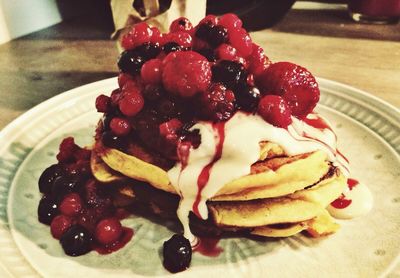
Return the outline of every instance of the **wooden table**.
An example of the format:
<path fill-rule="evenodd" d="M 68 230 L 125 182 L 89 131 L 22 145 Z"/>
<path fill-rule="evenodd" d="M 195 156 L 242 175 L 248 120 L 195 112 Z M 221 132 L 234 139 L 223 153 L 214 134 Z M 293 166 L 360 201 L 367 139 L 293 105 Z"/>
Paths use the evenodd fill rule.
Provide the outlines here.
<path fill-rule="evenodd" d="M 344 6 L 323 6 L 317 10 L 310 9 L 297 4 L 281 22 L 271 29 L 259 31 L 252 34 L 254 41 L 262 45 L 272 61 L 292 61 L 309 69 L 314 75 L 344 83 L 359 88 L 385 100 L 400 108 L 400 25 L 375 26 L 353 23 L 348 17 Z M 24 112 L 41 102 L 53 96 L 80 85 L 116 75 L 117 70 L 116 63 L 118 54 L 114 42 L 108 39 L 113 27 L 103 20 L 95 20 L 85 17 L 66 22 L 0 46 L 0 119 L 0 129 Z"/>

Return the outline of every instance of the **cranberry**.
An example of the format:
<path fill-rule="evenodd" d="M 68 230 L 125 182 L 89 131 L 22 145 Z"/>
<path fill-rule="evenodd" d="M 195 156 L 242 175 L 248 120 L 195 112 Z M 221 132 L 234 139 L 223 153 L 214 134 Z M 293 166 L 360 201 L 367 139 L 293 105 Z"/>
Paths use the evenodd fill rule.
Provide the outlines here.
<path fill-rule="evenodd" d="M 161 78 L 162 74 L 161 69 L 161 60 L 157 59 L 152 59 L 148 61 L 142 66 L 141 73 L 141 77 L 144 83 L 149 84 L 157 84 L 161 83 Z"/>
<path fill-rule="evenodd" d="M 163 247 L 163 256 L 164 260 L 163 263 L 166 269 L 174 273 L 182 271 L 188 268 L 191 262 L 192 256 L 192 249 L 189 240 L 181 235 L 175 234 L 169 240 L 164 242 Z"/>
<path fill-rule="evenodd" d="M 62 170 L 60 166 L 57 164 L 53 164 L 44 170 L 39 179 L 38 183 L 40 192 L 46 194 L 47 194 L 51 193 L 52 187 L 55 179 L 62 174 Z"/>
<path fill-rule="evenodd" d="M 118 76 L 118 82 L 119 88 L 121 88 L 129 81 L 133 81 L 132 76 L 126 73 L 120 72 Z"/>
<path fill-rule="evenodd" d="M 131 132 L 131 127 L 129 122 L 128 120 L 124 118 L 114 117 L 110 122 L 110 128 L 113 133 L 119 136 L 123 136 L 129 134 L 130 130 Z"/>
<path fill-rule="evenodd" d="M 104 113 L 108 111 L 110 106 L 110 98 L 107 96 L 103 94 L 101 95 L 100 95 L 96 98 L 95 105 L 98 112 L 100 112 Z"/>
<path fill-rule="evenodd" d="M 71 217 L 63 215 L 57 215 L 52 221 L 50 225 L 50 230 L 53 237 L 57 239 L 60 239 L 61 237 L 65 232 L 67 230 L 71 227 L 73 223 L 73 219 Z"/>
<path fill-rule="evenodd" d="M 232 13 L 228 13 L 221 16 L 219 20 L 219 24 L 224 27 L 230 32 L 228 33 L 234 32 L 235 29 L 240 29 L 242 26 L 242 22 L 236 15 Z"/>
<path fill-rule="evenodd" d="M 52 198 L 50 196 L 44 195 L 41 199 L 38 206 L 38 219 L 41 223 L 49 225 L 55 216 L 57 216 L 59 213 L 57 202 Z"/>
<path fill-rule="evenodd" d="M 123 96 L 119 103 L 119 108 L 122 113 L 126 116 L 134 116 L 143 109 L 144 104 L 144 100 L 142 96 L 139 91 L 135 92 L 131 92 Z"/>
<path fill-rule="evenodd" d="M 221 60 L 225 60 L 234 61 L 237 59 L 237 51 L 235 48 L 228 44 L 222 44 L 216 49 L 216 53 L 217 57 Z"/>
<path fill-rule="evenodd" d="M 227 120 L 233 115 L 235 107 L 235 96 L 233 92 L 229 90 L 223 85 L 219 83 L 217 83 L 212 86 L 204 93 L 200 95 L 200 107 L 201 113 L 207 120 L 220 121 Z"/>
<path fill-rule="evenodd" d="M 188 19 L 184 17 L 180 17 L 180 18 L 175 19 L 171 24 L 169 28 L 170 32 L 186 31 L 187 32 L 191 31 L 193 28 L 192 24 Z"/>
<path fill-rule="evenodd" d="M 262 116 L 264 120 L 275 126 L 283 128 L 287 128 L 292 122 L 291 115 L 291 111 L 289 106 L 283 98 L 279 96 L 273 95 L 267 95 L 262 97 L 259 103 L 258 108 L 258 113 Z"/>
<path fill-rule="evenodd" d="M 229 34 L 229 40 L 232 46 L 235 47 L 242 56 L 245 57 L 249 56 L 252 52 L 252 41 L 245 29 L 241 28 L 235 30 Z"/>
<path fill-rule="evenodd" d="M 133 26 L 129 32 L 122 37 L 122 39 L 121 44 L 124 49 L 132 49 L 139 45 L 140 45 L 144 43 L 149 42 L 152 36 L 152 31 L 148 24 L 144 22 L 142 22 Z"/>
<path fill-rule="evenodd" d="M 79 256 L 87 253 L 91 251 L 91 245 L 93 240 L 91 234 L 83 227 L 79 225 L 73 225 L 61 236 L 60 241 L 65 253 L 70 256 Z"/>
<path fill-rule="evenodd" d="M 97 225 L 95 231 L 95 237 L 98 242 L 103 245 L 109 245 L 114 243 L 120 239 L 122 232 L 122 226 L 119 220 L 115 218 L 108 218 L 101 220 Z"/>
<path fill-rule="evenodd" d="M 170 141 L 174 141 L 178 139 L 177 133 L 182 126 L 182 122 L 178 119 L 175 118 L 168 121 L 161 124 L 160 123 L 159 130 L 160 135 Z"/>
<path fill-rule="evenodd" d="M 82 209 L 82 201 L 80 195 L 76 193 L 70 193 L 64 197 L 59 206 L 59 208 L 62 214 L 68 216 L 74 216 L 78 214 Z"/>
<path fill-rule="evenodd" d="M 170 33 L 167 36 L 167 41 L 170 42 L 174 42 L 176 43 L 183 48 L 188 48 L 192 47 L 192 43 L 193 44 L 191 35 L 185 32 L 179 31 L 178 32 Z"/>

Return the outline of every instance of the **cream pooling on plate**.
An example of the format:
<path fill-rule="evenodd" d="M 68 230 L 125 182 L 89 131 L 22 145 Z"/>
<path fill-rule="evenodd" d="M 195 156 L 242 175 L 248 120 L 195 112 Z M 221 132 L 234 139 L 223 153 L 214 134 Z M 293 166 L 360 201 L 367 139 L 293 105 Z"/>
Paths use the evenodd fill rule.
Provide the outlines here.
<path fill-rule="evenodd" d="M 310 114 L 306 120 L 302 121 L 293 117 L 293 123 L 286 129 L 276 127 L 266 122 L 259 116 L 241 112 L 237 112 L 230 120 L 218 126 L 209 122 L 200 122 L 194 125 L 191 130 L 198 129 L 201 137 L 201 143 L 197 149 L 190 148 L 187 164 L 184 166 L 178 162 L 168 173 L 171 182 L 181 197 L 180 203 L 177 214 L 184 227 L 185 236 L 192 241 L 196 238 L 190 233 L 188 217 L 190 211 L 197 211 L 198 216 L 205 220 L 208 216 L 206 201 L 211 198 L 227 183 L 242 176 L 249 174 L 251 165 L 259 159 L 260 151 L 259 142 L 264 141 L 275 142 L 281 146 L 287 155 L 291 156 L 321 150 L 325 151 L 332 162 L 348 176 L 348 165 L 347 161 L 336 148 L 336 136 L 326 122 L 317 114 Z M 204 175 L 204 169 L 208 169 L 209 176 L 202 188 L 199 184 L 200 177 Z M 323 122 L 324 128 L 313 124 L 313 120 Z M 215 158 L 219 146 L 221 147 L 219 156 Z"/>

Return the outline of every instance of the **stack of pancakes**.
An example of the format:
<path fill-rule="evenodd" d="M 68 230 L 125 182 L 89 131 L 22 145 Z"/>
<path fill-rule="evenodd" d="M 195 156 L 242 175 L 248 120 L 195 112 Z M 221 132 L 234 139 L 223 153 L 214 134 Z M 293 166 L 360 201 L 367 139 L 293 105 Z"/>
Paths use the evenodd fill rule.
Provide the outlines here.
<path fill-rule="evenodd" d="M 224 185 L 207 203 L 210 218 L 205 222 L 191 214 L 190 221 L 192 232 L 197 233 L 209 233 L 238 232 L 243 231 L 260 236 L 271 237 L 285 237 L 293 235 L 304 230 L 314 237 L 325 235 L 335 232 L 339 227 L 326 210 L 327 206 L 341 195 L 346 185 L 346 179 L 338 168 L 329 161 L 326 153 L 319 151 L 293 156 L 287 156 L 279 145 L 269 142 L 260 142 L 260 159 L 251 166 L 251 173 L 234 180 Z M 93 149 L 91 164 L 93 174 L 100 182 L 118 184 L 119 194 L 125 198 L 117 198 L 121 205 L 131 205 L 146 208 L 155 213 L 164 217 L 176 217 L 176 211 L 180 198 L 169 180 L 166 168 L 155 163 L 153 157 L 137 146 L 129 149 L 134 151 L 126 153 L 116 149 L 107 148 L 102 145 L 101 140 L 97 140 Z"/>

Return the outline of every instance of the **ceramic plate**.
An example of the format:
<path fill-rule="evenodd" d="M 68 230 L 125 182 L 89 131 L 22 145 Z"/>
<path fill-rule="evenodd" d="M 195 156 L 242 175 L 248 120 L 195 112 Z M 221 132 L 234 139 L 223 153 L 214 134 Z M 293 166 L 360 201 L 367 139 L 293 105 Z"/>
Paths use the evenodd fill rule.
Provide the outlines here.
<path fill-rule="evenodd" d="M 314 239 L 299 235 L 285 239 L 258 241 L 241 238 L 222 239 L 218 245 L 224 250 L 218 257 L 212 258 L 195 253 L 190 269 L 177 276 L 248 277 L 264 275 L 271 277 L 322 277 L 373 277 L 399 273 L 397 262 L 400 251 L 399 233 L 400 229 L 400 111 L 370 95 L 348 86 L 319 78 L 321 100 L 317 110 L 333 123 L 339 138 L 339 147 L 350 160 L 353 177 L 368 185 L 374 196 L 374 208 L 368 215 L 348 221 L 339 221 L 342 227 L 339 232 L 326 238 Z M 39 223 L 37 219 L 37 207 L 40 197 L 36 183 L 42 171 L 55 161 L 58 146 L 63 137 L 74 136 L 80 145 L 90 145 L 95 125 L 100 116 L 94 109 L 94 99 L 100 93 L 109 92 L 116 87 L 116 79 L 112 78 L 77 88 L 57 96 L 37 106 L 14 121 L 0 133 L 0 263 L 10 275 L 17 277 L 37 276 L 56 277 L 71 277 L 79 273 L 80 277 L 117 276 L 160 276 L 169 274 L 162 266 L 161 250 L 163 241 L 172 236 L 171 225 L 161 225 L 156 222 L 134 216 L 124 221 L 124 225 L 132 227 L 136 234 L 126 247 L 110 255 L 102 256 L 94 252 L 78 257 L 66 257 L 58 242 L 51 237 L 49 227 Z"/>

